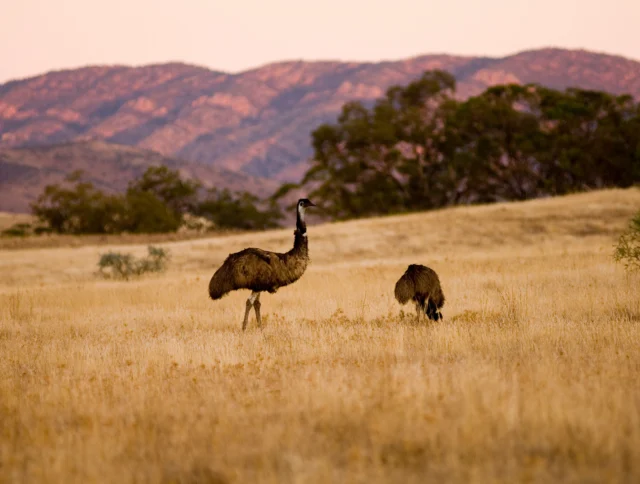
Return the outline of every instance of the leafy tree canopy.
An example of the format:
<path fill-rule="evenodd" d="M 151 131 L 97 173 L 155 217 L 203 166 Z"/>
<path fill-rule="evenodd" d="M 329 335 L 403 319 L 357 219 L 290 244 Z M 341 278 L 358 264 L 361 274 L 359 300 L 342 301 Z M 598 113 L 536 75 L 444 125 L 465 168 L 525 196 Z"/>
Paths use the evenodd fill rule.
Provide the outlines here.
<path fill-rule="evenodd" d="M 345 103 L 336 122 L 319 126 L 311 135 L 314 154 L 309 168 L 299 186 L 285 185 L 274 196 L 277 200 L 293 188 L 302 187 L 336 219 L 428 209 L 463 203 L 485 203 L 564 194 L 580 190 L 609 187 L 627 187 L 640 181 L 640 105 L 629 96 L 617 96 L 603 92 L 578 89 L 556 90 L 536 85 L 505 85 L 491 87 L 481 94 L 460 102 L 455 97 L 455 80 L 449 73 L 431 70 L 407 86 L 393 86 L 369 108 L 358 102 Z"/>

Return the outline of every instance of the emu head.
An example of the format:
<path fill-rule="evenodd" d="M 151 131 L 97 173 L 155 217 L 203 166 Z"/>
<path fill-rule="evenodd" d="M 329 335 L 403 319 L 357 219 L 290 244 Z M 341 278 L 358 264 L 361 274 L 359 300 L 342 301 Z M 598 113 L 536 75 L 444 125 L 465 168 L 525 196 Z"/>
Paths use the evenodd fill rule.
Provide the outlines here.
<path fill-rule="evenodd" d="M 304 220 L 304 216 L 306 208 L 309 207 L 315 207 L 316 205 L 306 198 L 302 198 L 298 200 L 297 207 L 297 211 L 299 214 L 301 219 Z"/>

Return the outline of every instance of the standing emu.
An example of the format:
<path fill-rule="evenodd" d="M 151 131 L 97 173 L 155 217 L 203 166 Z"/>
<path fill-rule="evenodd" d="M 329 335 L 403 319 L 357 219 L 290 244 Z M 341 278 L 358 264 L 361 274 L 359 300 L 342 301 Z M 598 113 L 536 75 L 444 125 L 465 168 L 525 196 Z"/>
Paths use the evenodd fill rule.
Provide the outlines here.
<path fill-rule="evenodd" d="M 254 308 L 258 325 L 261 326 L 260 303 L 260 293 L 264 291 L 274 293 L 281 287 L 291 284 L 299 279 L 305 271 L 309 262 L 307 233 L 304 217 L 306 208 L 316 206 L 306 198 L 298 200 L 297 207 L 297 217 L 293 248 L 286 253 L 277 253 L 255 248 L 247 248 L 239 252 L 230 254 L 219 269 L 213 275 L 209 284 L 209 294 L 212 300 L 216 300 L 221 298 L 230 291 L 241 289 L 250 289 L 252 293 L 246 302 L 246 310 L 242 326 L 243 332 L 246 328 L 251 308 Z"/>
<path fill-rule="evenodd" d="M 416 312 L 419 320 L 421 313 L 425 313 L 429 319 L 436 321 L 443 318 L 440 309 L 444 306 L 445 299 L 437 273 L 430 268 L 422 265 L 414 264 L 410 264 L 402 276 L 397 282 L 395 288 L 395 297 L 402 305 L 406 304 L 409 300 L 413 300 L 416 307 Z"/>

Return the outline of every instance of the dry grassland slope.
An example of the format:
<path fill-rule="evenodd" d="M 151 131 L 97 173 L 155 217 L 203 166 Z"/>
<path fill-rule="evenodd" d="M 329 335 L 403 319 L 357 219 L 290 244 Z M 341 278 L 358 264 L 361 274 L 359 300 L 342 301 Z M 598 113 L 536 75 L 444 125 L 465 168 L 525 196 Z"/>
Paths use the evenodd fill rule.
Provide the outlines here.
<path fill-rule="evenodd" d="M 312 264 L 299 282 L 263 299 L 264 330 L 239 331 L 246 293 L 235 293 L 216 303 L 207 299 L 208 278 L 228 253 L 249 246 L 285 251 L 291 244 L 293 229 L 167 244 L 175 257 L 169 272 L 128 283 L 99 281 L 93 275 L 100 247 L 0 251 L 0 482 L 638 482 L 640 478 L 640 305 L 638 276 L 628 275 L 611 261 L 612 243 L 640 204 L 639 190 L 613 190 L 553 199 L 465 208 L 309 227 Z M 412 307 L 402 311 L 393 298 L 393 284 L 411 261 L 429 265 L 439 272 L 447 298 L 442 324 L 414 324 Z M 144 245 L 117 248 L 144 254 Z"/>

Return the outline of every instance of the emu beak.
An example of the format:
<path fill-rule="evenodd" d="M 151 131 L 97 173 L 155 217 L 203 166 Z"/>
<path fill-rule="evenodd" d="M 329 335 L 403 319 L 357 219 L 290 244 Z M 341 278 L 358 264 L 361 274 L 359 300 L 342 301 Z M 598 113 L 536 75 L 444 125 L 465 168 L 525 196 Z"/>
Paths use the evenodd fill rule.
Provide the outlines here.
<path fill-rule="evenodd" d="M 316 206 L 313 202 L 309 201 L 308 204 L 309 202 L 309 206 L 311 206 L 316 207 Z"/>

